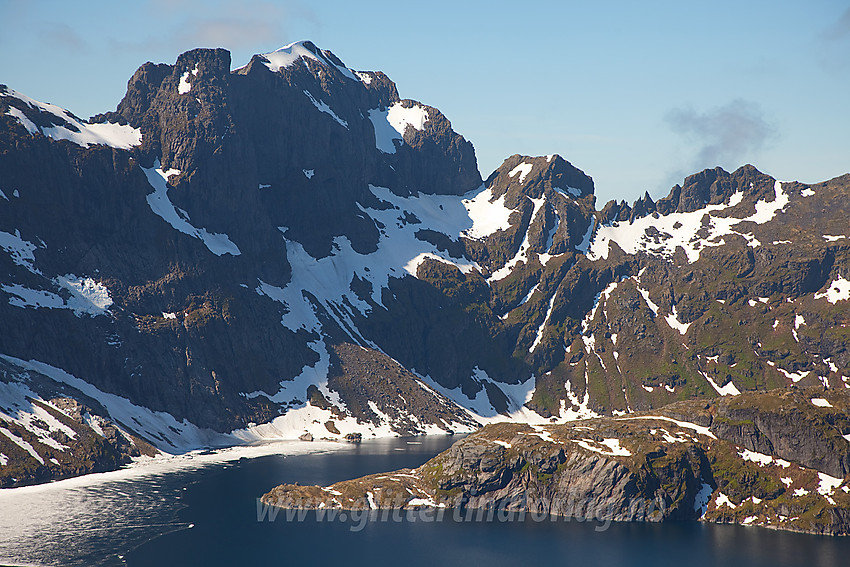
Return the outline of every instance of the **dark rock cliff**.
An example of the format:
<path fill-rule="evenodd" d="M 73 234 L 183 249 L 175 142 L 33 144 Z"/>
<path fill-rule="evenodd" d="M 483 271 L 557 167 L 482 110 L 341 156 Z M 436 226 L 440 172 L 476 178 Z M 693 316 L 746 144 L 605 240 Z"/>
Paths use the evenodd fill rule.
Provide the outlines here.
<path fill-rule="evenodd" d="M 146 63 L 133 75 L 118 109 L 83 121 L 69 112 L 0 87 L 0 356 L 61 370 L 96 388 L 90 398 L 114 393 L 145 415 L 164 413 L 185 429 L 125 424 L 128 432 L 173 452 L 234 429 L 244 438 L 396 434 L 473 430 L 484 417 L 571 419 L 636 412 L 690 399 L 710 399 L 781 387 L 848 388 L 850 378 L 848 201 L 850 174 L 816 185 L 778 181 L 748 165 L 730 173 L 718 168 L 697 172 L 657 201 L 647 194 L 632 204 L 612 201 L 597 212 L 592 178 L 560 156 L 511 156 L 482 183 L 473 148 L 438 109 L 400 96 L 383 72 L 354 72 L 332 53 L 302 41 L 253 59 L 234 71 L 227 50 L 200 48 L 180 55 L 174 65 Z M 782 440 L 785 429 L 817 409 L 752 418 L 732 400 L 723 401 L 739 445 L 843 473 L 849 465 L 838 439 L 805 455 Z"/>

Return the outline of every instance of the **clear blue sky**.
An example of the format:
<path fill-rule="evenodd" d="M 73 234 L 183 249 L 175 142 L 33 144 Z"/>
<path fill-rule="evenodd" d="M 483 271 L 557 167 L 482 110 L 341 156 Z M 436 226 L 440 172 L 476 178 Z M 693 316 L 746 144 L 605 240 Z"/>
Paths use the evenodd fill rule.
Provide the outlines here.
<path fill-rule="evenodd" d="M 595 178 L 600 205 L 612 197 L 632 200 L 647 190 L 658 199 L 686 174 L 718 165 L 730 170 L 748 162 L 783 180 L 821 181 L 850 171 L 850 4 L 847 0 L 767 1 L 641 1 L 554 2 L 444 1 L 416 2 L 289 1 L 141 0 L 135 2 L 0 0 L 0 81 L 36 99 L 54 102 L 84 117 L 116 107 L 134 70 L 145 61 L 173 63 L 180 52 L 196 47 L 225 47 L 232 51 L 234 68 L 247 62 L 252 54 L 271 51 L 294 40 L 311 39 L 356 69 L 385 71 L 397 84 L 402 97 L 413 98 L 443 110 L 458 131 L 475 145 L 481 171 L 485 177 L 512 153 L 543 155 L 557 152 Z"/>

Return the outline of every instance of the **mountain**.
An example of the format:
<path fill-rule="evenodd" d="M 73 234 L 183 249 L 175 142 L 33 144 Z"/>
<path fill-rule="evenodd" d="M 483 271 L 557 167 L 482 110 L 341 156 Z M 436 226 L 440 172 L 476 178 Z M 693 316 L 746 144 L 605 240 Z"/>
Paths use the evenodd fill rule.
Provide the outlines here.
<path fill-rule="evenodd" d="M 117 109 L 84 121 L 68 111 L 0 86 L 0 383 L 0 476 L 5 487 L 114 467 L 139 454 L 233 444 L 265 438 L 327 438 L 474 431 L 483 424 L 501 421 L 549 423 L 651 410 L 671 403 L 787 387 L 849 388 L 850 246 L 846 221 L 850 174 L 816 185 L 778 181 L 747 165 L 730 174 L 718 168 L 691 175 L 662 199 L 609 203 L 597 211 L 592 178 L 559 156 L 512 156 L 482 181 L 473 149 L 438 109 L 400 96 L 384 73 L 353 71 L 331 52 L 301 41 L 260 56 L 231 72 L 230 54 L 224 49 L 197 49 L 180 55 L 174 65 L 146 63 L 134 74 Z"/>

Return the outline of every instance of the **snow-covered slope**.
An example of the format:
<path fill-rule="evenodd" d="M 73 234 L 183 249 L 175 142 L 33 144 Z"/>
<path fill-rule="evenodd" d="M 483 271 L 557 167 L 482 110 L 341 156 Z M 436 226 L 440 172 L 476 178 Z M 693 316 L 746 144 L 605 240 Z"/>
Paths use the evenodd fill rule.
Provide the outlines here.
<path fill-rule="evenodd" d="M 399 97 L 395 85 L 381 72 L 350 70 L 332 53 L 305 41 L 263 54 L 232 72 L 229 52 L 202 48 L 180 55 L 174 65 L 145 64 L 135 73 L 117 110 L 85 122 L 67 111 L 5 88 L 0 97 L 0 348 L 7 365 L 4 421 L 21 432 L 16 455 L 47 471 L 56 427 L 38 430 L 36 409 L 10 414 L 29 398 L 49 408 L 58 384 L 75 390 L 63 396 L 94 407 L 129 438 L 168 451 L 273 438 L 331 438 L 469 431 L 492 421 L 556 422 L 649 409 L 683 398 L 724 396 L 787 384 L 844 386 L 850 375 L 847 310 L 850 243 L 844 213 L 850 178 L 810 186 L 777 181 L 747 165 L 732 174 L 716 169 L 695 174 L 656 203 L 647 195 L 633 204 L 611 202 L 597 211 L 592 178 L 559 156 L 512 156 L 482 181 L 472 147 L 436 108 Z M 22 372 L 42 376 L 36 381 L 19 379 Z M 26 440 L 44 462 L 23 449 Z"/>
<path fill-rule="evenodd" d="M 53 104 L 40 102 L 11 89 L 0 90 L 0 97 L 5 97 L 8 105 L 6 115 L 11 116 L 33 136 L 41 135 L 57 141 L 66 140 L 85 148 L 94 145 L 105 145 L 120 149 L 128 149 L 140 145 L 142 134 L 140 130 L 126 125 L 106 122 L 92 123 L 81 120 L 66 110 Z"/>

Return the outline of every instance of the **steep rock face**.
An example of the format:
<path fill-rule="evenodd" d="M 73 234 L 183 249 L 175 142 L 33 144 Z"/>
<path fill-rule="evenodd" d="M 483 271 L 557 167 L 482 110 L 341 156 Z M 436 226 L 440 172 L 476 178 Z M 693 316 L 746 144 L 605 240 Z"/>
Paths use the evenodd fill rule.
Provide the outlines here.
<path fill-rule="evenodd" d="M 746 185 L 747 181 L 746 177 L 737 183 L 733 179 L 731 175 L 720 168 L 715 168 L 692 175 L 686 178 L 682 186 L 675 185 L 669 195 L 663 199 L 659 200 L 655 208 L 660 214 L 664 215 L 673 212 L 691 212 L 701 209 L 707 204 L 716 205 L 725 202 L 733 193 L 737 186 Z M 654 210 L 646 210 L 646 213 L 636 213 L 638 217 L 651 213 Z M 747 168 L 749 173 L 758 174 L 753 168 Z M 739 177 L 744 171 L 737 172 Z"/>
<path fill-rule="evenodd" d="M 502 424 L 486 426 L 420 467 L 339 482 L 328 487 L 279 486 L 262 497 L 266 504 L 285 508 L 328 509 L 414 509 L 424 507 L 480 510 L 464 518 L 504 516 L 511 512 L 530 512 L 609 521 L 660 521 L 697 519 L 834 535 L 850 533 L 850 476 L 834 477 L 823 470 L 832 463 L 813 464 L 808 456 L 838 438 L 842 453 L 850 449 L 850 441 L 840 435 L 849 428 L 846 422 L 850 394 L 843 390 L 828 394 L 829 407 L 821 403 L 822 388 L 789 392 L 782 390 L 756 394 L 743 394 L 731 404 L 746 407 L 754 421 L 764 424 L 775 421 L 777 413 L 803 413 L 812 405 L 822 409 L 804 429 L 786 429 L 772 437 L 783 439 L 781 452 L 790 456 L 788 447 L 804 448 L 796 454 L 809 463 L 784 459 L 774 452 L 762 453 L 737 444 L 742 438 L 729 419 L 729 400 L 710 402 L 680 402 L 651 413 L 580 421 L 562 425 L 538 425 Z"/>
<path fill-rule="evenodd" d="M 354 74 L 330 53 L 307 42 L 254 58 L 248 65 L 231 72 L 228 51 L 201 49 L 182 54 L 174 65 L 144 64 L 134 75 L 116 112 L 95 117 L 88 124 L 59 109 L 6 90 L 3 97 L 2 175 L 5 278 L 3 316 L 20 333 L 4 334 L 0 353 L 45 362 L 146 407 L 225 432 L 254 423 L 264 423 L 307 402 L 305 383 L 290 393 L 280 385 L 319 365 L 312 382 L 326 383 L 328 349 L 312 347 L 319 331 L 330 342 L 351 340 L 352 330 L 339 317 L 338 306 L 316 304 L 316 289 L 292 291 L 307 311 L 319 310 L 315 328 L 307 329 L 302 319 L 281 326 L 282 316 L 298 310 L 280 294 L 293 279 L 290 255 L 303 267 L 334 254 L 344 241 L 355 255 L 374 254 L 380 237 L 379 226 L 360 209 L 388 207 L 369 188 L 371 182 L 392 181 L 396 192 L 464 193 L 480 185 L 472 146 L 452 131 L 449 122 L 435 109 L 399 99 L 394 84 L 380 72 Z M 73 135 L 100 128 L 123 128 L 135 135 L 131 144 L 104 138 L 88 144 Z M 455 406 L 440 427 L 469 421 L 466 412 Z M 405 127 L 405 111 L 424 112 L 424 123 Z M 355 277 L 341 283 L 357 302 Z M 415 176 L 426 169 L 434 174 L 430 181 Z M 357 423 L 345 409 L 344 391 L 340 414 Z M 354 330 L 358 342 L 374 348 Z M 436 392 L 431 403 L 444 403 Z M 401 108 L 401 119 L 389 112 Z"/>
<path fill-rule="evenodd" d="M 510 225 L 480 239 L 484 247 L 475 247 L 469 242 L 473 258 L 487 270 L 498 273 L 492 279 L 499 280 L 501 274 L 536 254 L 545 256 L 539 260 L 544 266 L 547 257 L 575 251 L 582 246 L 591 224 L 594 200 L 592 179 L 557 155 L 533 158 L 515 155 L 507 159 L 486 181 L 491 202 L 503 202 L 505 208 L 513 211 L 508 219 Z"/>
<path fill-rule="evenodd" d="M 705 449 L 688 441 L 659 450 L 651 438 L 644 439 L 645 432 L 621 423 L 590 424 L 576 421 L 576 425 L 552 426 L 532 426 L 513 424 L 491 425 L 462 440 L 418 469 L 397 471 L 334 484 L 317 492 L 311 487 L 283 484 L 262 497 L 267 504 L 290 508 L 367 508 L 372 504 L 378 508 L 411 508 L 426 506 L 539 513 L 610 521 L 659 521 L 694 517 L 694 503 L 701 488 L 704 475 L 710 475 Z M 627 435 L 629 444 L 621 446 L 616 435 Z"/>
<path fill-rule="evenodd" d="M 303 41 L 254 58 L 233 71 L 227 50 L 200 49 L 181 54 L 174 65 L 146 63 L 133 76 L 117 109 L 87 121 L 4 87 L 0 91 L 0 316 L 15 332 L 0 333 L 0 355 L 62 370 L 145 411 L 164 412 L 200 431 L 231 433 L 230 442 L 261 437 L 329 437 L 470 430 L 491 420 L 561 421 L 646 410 L 678 400 L 719 397 L 789 385 L 846 388 L 850 372 L 847 204 L 850 175 L 812 186 L 776 180 L 747 165 L 730 174 L 718 168 L 691 175 L 656 202 L 648 194 L 632 204 L 612 202 L 597 212 L 592 178 L 559 156 L 511 156 L 482 183 L 472 147 L 437 109 L 399 96 L 394 84 L 381 72 L 354 72 L 330 52 Z M 136 435 L 170 451 L 168 432 L 127 425 Z M 759 439 L 770 440 L 769 426 L 759 426 Z"/>
<path fill-rule="evenodd" d="M 850 475 L 850 444 L 844 436 L 850 433 L 850 416 L 843 392 L 821 392 L 794 388 L 777 397 L 776 393 L 752 394 L 743 399 L 735 398 L 718 400 L 715 404 L 716 411 L 709 428 L 718 436 L 753 451 L 777 456 L 826 473 L 834 477 L 843 478 Z"/>
<path fill-rule="evenodd" d="M 130 462 L 131 458 L 156 453 L 155 449 L 114 422 L 107 410 L 95 399 L 67 384 L 57 382 L 44 375 L 0 359 L 0 389 L 3 393 L 0 409 L 2 420 L 0 427 L 0 488 L 26 485 L 95 472 L 112 470 Z"/>
<path fill-rule="evenodd" d="M 406 99 L 401 101 L 395 100 L 385 106 L 395 106 L 397 111 L 420 112 L 427 117 L 419 129 L 414 123 L 405 124 L 403 131 L 404 145 L 397 149 L 393 159 L 385 157 L 392 172 L 385 181 L 398 194 L 414 194 L 418 192 L 453 195 L 462 195 L 481 184 L 481 180 L 472 144 L 454 132 L 450 122 L 437 108 Z"/>
<path fill-rule="evenodd" d="M 463 505 L 474 508 L 497 507 L 504 502 L 507 507 L 521 506 L 530 511 L 544 511 L 551 514 L 574 515 L 581 510 L 589 517 L 605 517 L 614 521 L 680 519 L 692 516 L 694 499 L 701 486 L 705 456 L 699 448 L 689 447 L 668 455 L 663 466 L 632 467 L 629 461 L 610 457 L 631 457 L 633 452 L 608 442 L 622 426 L 616 423 L 613 429 L 596 428 L 595 439 L 586 439 L 586 430 L 573 431 L 582 435 L 573 441 L 579 450 L 556 440 L 560 437 L 539 425 L 523 432 L 510 426 L 496 429 L 497 435 L 474 436 L 459 442 L 421 469 L 424 476 L 433 475 L 439 502 L 445 502 L 444 494 L 463 492 Z"/>
<path fill-rule="evenodd" d="M 846 241 L 834 215 L 822 207 L 821 199 L 843 209 L 835 196 L 847 191 L 846 177 L 815 186 L 778 182 L 749 166 L 730 174 L 713 170 L 688 180 L 703 208 L 661 215 L 658 211 L 626 221 L 611 220 L 613 205 L 603 212 L 588 253 L 571 269 L 582 275 L 604 267 L 610 271 L 585 288 L 599 294 L 568 315 L 559 299 L 552 304 L 552 333 L 562 336 L 568 351 L 558 366 L 545 365 L 536 390 L 562 393 L 541 398 L 537 410 L 559 414 L 553 401 L 564 396 L 563 384 L 568 381 L 579 399 L 589 389 L 591 404 L 599 413 L 647 408 L 686 397 L 709 397 L 797 383 L 804 385 L 821 383 L 843 388 L 847 372 L 846 301 L 838 292 L 848 261 Z M 671 197 L 680 209 L 681 188 L 674 188 Z M 804 228 L 797 225 L 797 218 L 809 219 Z"/>

